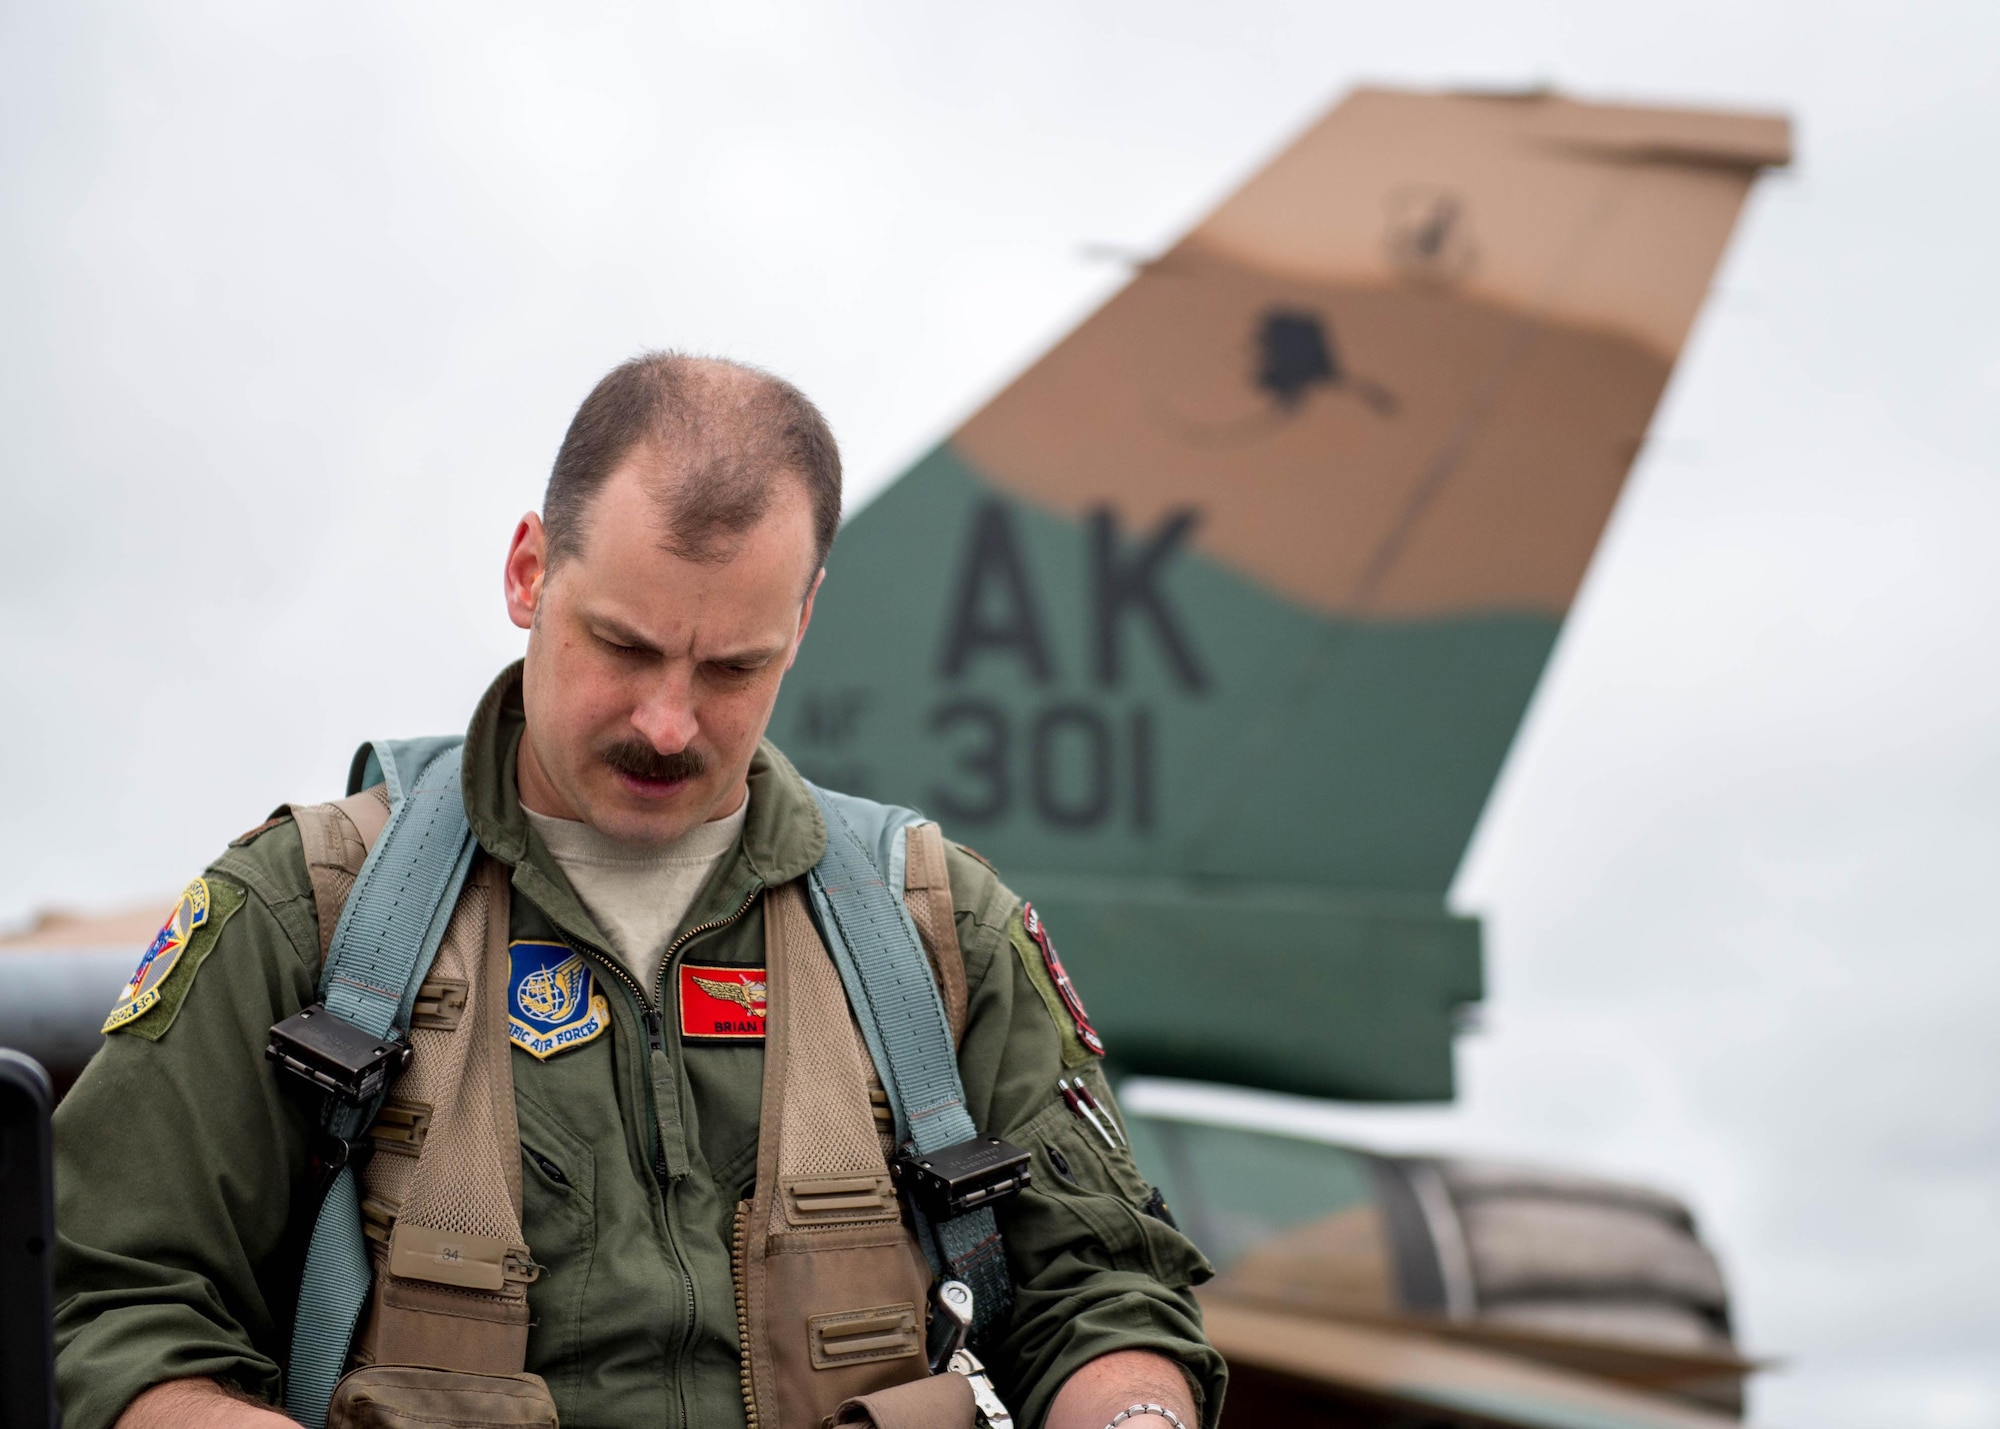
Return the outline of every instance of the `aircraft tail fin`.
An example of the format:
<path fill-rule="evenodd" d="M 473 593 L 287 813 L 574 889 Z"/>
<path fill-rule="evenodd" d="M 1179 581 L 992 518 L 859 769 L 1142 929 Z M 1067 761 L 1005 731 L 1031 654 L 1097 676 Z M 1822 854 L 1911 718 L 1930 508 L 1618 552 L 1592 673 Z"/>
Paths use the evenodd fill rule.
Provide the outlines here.
<path fill-rule="evenodd" d="M 1788 124 L 1771 116 L 1586 104 L 1550 95 L 1512 98 L 1363 89 L 1322 119 L 852 520 L 837 545 L 812 631 L 772 731 L 816 780 L 922 807 L 1067 918 L 1072 961 L 1092 988 L 1112 983 L 1121 1021 L 1184 1074 L 1348 1095 L 1448 1095 L 1451 1005 L 1479 996 L 1477 931 L 1441 904 L 1756 173 L 1789 157 Z M 1342 1054 L 1273 1057 L 1213 1031 L 1213 1001 L 1230 983 L 1211 964 L 1243 946 L 1248 920 L 1269 923 L 1252 974 L 1306 999 L 1295 1015 L 1317 1025 L 1387 957 L 1406 1017 L 1362 1013 Z"/>

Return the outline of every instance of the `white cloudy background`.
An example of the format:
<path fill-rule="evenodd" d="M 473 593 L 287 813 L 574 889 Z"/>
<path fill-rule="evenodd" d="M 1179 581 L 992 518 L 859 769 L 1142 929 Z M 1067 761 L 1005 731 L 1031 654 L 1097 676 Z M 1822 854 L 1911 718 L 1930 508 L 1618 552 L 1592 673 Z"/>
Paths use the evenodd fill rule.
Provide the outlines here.
<path fill-rule="evenodd" d="M 1 920 L 160 896 L 281 797 L 320 795 L 364 735 L 452 728 L 519 639 L 500 611 L 496 564 L 513 519 L 533 502 L 571 407 L 601 370 L 646 344 L 742 355 L 795 377 L 829 409 L 864 498 L 1109 291 L 1121 276 L 1084 246 L 1160 247 L 1353 81 L 1560 85 L 1583 95 L 1785 107 L 1799 121 L 1801 163 L 1757 192 L 1454 894 L 1489 926 L 1487 1029 L 1462 1048 L 1463 1104 L 1449 1110 L 1310 1113 L 1318 1127 L 1387 1144 L 1525 1153 L 1661 1181 L 1692 1196 L 1733 1273 L 1747 1346 L 1785 1360 L 1756 1395 L 1757 1422 L 1788 1426 L 2000 1426 L 2000 986 L 1993 893 L 2000 885 L 2000 560 L 1999 12 L 1985 6 L 1806 3 L 1117 4 L 303 5 L 18 1 L 0 7 L 0 448 Z"/>

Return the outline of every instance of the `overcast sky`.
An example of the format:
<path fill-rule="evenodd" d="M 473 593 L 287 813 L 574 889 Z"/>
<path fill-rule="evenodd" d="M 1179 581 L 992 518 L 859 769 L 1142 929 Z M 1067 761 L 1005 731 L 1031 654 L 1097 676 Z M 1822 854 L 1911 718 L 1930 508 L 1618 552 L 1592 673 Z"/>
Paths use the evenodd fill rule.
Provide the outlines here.
<path fill-rule="evenodd" d="M 2000 884 L 2000 560 L 2000 11 L 1989 5 L 1654 3 L 907 5 L 523 6 L 11 3 L 0 7 L 0 429 L 8 560 L 0 591 L 1 917 L 160 898 L 281 799 L 324 797 L 364 736 L 452 730 L 519 639 L 499 605 L 498 561 L 513 520 L 533 503 L 571 408 L 603 369 L 644 346 L 673 344 L 750 358 L 796 379 L 828 408 L 864 497 L 1116 287 L 1121 271 L 1085 248 L 1158 249 L 1354 82 L 1555 84 L 1584 96 L 1783 107 L 1799 121 L 1799 164 L 1757 190 L 1453 896 L 1488 925 L 1487 1030 L 1462 1045 L 1463 1103 L 1446 1111 L 1308 1111 L 1318 1127 L 1383 1145 L 1525 1154 L 1658 1181 L 1689 1195 L 1726 1258 L 1748 1349 L 1787 1361 L 1756 1394 L 1757 1422 L 1793 1426 L 2000 1426 L 2000 979 L 1992 894 Z"/>

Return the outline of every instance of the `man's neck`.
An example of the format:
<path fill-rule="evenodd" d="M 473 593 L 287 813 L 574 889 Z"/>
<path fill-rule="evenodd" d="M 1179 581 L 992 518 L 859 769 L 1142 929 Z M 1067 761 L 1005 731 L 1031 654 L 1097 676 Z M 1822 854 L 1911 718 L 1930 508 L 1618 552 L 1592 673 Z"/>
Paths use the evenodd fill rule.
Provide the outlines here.
<path fill-rule="evenodd" d="M 516 772 L 520 801 L 525 809 L 543 816 L 581 822 L 580 817 L 545 774 L 535 753 L 532 740 L 524 730 L 517 749 Z"/>

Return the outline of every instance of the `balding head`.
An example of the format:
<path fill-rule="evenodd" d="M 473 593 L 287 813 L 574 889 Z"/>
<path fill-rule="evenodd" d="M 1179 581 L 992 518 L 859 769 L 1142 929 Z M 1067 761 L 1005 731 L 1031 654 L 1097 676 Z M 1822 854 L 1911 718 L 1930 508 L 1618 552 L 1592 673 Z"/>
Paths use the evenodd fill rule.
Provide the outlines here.
<path fill-rule="evenodd" d="M 709 562 L 728 559 L 737 539 L 766 515 L 777 481 L 798 481 L 811 501 L 816 549 L 814 571 L 822 565 L 838 526 L 842 498 L 839 452 L 823 415 L 796 387 L 744 363 L 658 351 L 628 361 L 603 378 L 580 406 L 563 440 L 546 489 L 543 514 L 550 570 L 580 552 L 591 504 L 615 469 L 636 453 L 643 458 L 666 550 L 686 561 Z"/>
<path fill-rule="evenodd" d="M 751 763 L 806 628 L 839 515 L 840 469 L 835 445 L 820 413 L 792 386 L 753 368 L 674 354 L 648 354 L 614 369 L 585 400 L 569 428 L 549 482 L 544 515 L 528 514 L 518 523 L 503 573 L 509 618 L 528 633 L 521 688 L 526 724 L 515 769 L 522 801 L 532 811 L 587 823 L 615 840 L 662 845 L 742 805 Z"/>

